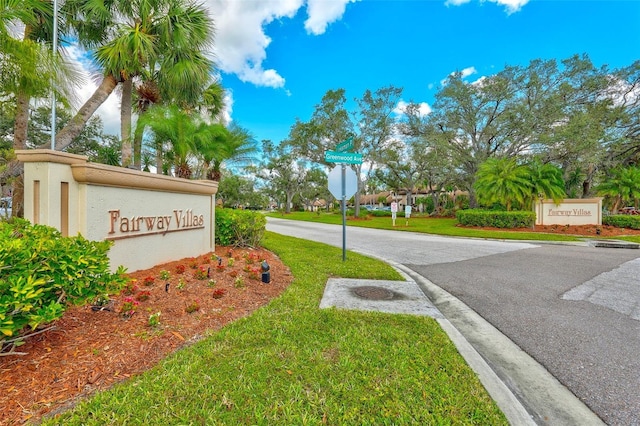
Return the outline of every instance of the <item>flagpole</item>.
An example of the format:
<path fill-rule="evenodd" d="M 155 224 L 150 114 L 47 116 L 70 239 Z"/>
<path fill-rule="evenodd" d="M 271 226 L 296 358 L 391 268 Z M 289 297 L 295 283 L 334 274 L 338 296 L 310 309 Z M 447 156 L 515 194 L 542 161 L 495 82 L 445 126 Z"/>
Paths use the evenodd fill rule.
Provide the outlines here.
<path fill-rule="evenodd" d="M 56 104 L 55 81 L 55 76 L 52 76 L 52 83 L 51 110 L 52 108 L 51 117 L 51 149 L 55 150 L 56 122 Z M 52 69 L 55 70 L 55 65 L 57 50 L 58 28 L 58 4 L 57 0 L 53 0 L 53 42 Z"/>

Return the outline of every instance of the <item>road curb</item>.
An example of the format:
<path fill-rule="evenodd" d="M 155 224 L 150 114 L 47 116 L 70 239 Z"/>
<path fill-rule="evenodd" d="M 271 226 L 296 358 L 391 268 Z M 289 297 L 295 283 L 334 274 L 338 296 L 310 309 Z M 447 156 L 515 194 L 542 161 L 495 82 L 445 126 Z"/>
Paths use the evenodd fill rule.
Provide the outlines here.
<path fill-rule="evenodd" d="M 391 263 L 396 268 L 403 271 L 420 286 L 431 301 L 445 317 L 448 324 L 443 323 L 443 327 L 468 363 L 476 372 L 489 393 L 513 425 L 525 425 L 529 424 L 578 426 L 605 425 L 603 421 L 541 365 L 498 330 L 458 299 L 404 265 Z M 470 352 L 466 345 L 472 347 Z"/>

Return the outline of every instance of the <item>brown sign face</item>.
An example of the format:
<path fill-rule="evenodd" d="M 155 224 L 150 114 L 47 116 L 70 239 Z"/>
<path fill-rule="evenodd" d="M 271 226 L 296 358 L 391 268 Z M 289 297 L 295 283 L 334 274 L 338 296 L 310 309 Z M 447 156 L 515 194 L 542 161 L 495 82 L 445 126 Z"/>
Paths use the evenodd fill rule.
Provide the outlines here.
<path fill-rule="evenodd" d="M 109 230 L 107 239 L 112 240 L 141 236 L 159 234 L 165 234 L 169 232 L 173 232 L 204 228 L 204 215 L 195 215 L 191 209 L 175 209 L 171 215 L 143 216 L 123 216 L 120 210 L 109 210 L 108 226 Z"/>

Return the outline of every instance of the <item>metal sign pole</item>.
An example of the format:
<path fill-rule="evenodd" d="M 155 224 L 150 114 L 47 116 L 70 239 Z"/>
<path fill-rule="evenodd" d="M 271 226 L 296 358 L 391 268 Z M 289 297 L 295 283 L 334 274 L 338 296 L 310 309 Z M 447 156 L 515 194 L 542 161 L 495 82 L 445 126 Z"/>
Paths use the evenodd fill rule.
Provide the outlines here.
<path fill-rule="evenodd" d="M 346 164 L 343 163 L 341 173 L 342 198 L 342 228 L 343 226 L 342 233 L 342 258 L 343 262 L 346 261 Z"/>

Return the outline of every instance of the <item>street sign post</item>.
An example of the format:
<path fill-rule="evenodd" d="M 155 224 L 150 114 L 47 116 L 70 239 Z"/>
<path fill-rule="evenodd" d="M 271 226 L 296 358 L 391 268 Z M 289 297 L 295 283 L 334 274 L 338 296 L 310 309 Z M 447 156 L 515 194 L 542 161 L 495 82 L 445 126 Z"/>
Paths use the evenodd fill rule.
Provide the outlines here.
<path fill-rule="evenodd" d="M 395 224 L 398 208 L 398 203 L 394 201 L 394 202 L 391 203 L 392 221 L 392 226 L 396 227 L 395 226 Z"/>
<path fill-rule="evenodd" d="M 346 164 L 342 164 L 341 167 L 336 167 L 330 171 L 328 178 L 328 183 L 329 189 L 332 195 L 341 201 L 342 218 L 343 226 L 342 232 L 343 240 L 343 261 L 346 261 L 346 200 L 356 193 L 357 189 L 357 177 L 355 172 L 351 168 L 346 166 Z"/>

